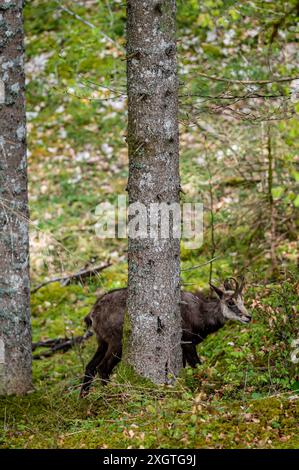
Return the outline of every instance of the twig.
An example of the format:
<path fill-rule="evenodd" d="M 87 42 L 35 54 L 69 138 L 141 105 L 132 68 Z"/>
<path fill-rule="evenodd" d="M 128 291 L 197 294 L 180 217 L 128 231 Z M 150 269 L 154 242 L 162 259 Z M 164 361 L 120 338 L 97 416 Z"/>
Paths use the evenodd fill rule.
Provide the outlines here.
<path fill-rule="evenodd" d="M 45 286 L 56 282 L 60 282 L 62 286 L 68 286 L 71 282 L 75 281 L 81 281 L 88 278 L 98 275 L 102 271 L 107 268 L 113 264 L 108 261 L 106 264 L 99 266 L 91 267 L 86 269 L 82 269 L 78 272 L 66 276 L 58 277 L 45 281 L 34 288 L 31 291 L 32 294 L 36 293 L 40 289 Z"/>
<path fill-rule="evenodd" d="M 204 101 L 213 100 L 233 100 L 237 99 L 240 100 L 248 100 L 258 98 L 269 98 L 273 99 L 282 98 L 288 98 L 288 96 L 284 94 L 261 94 L 254 92 L 255 93 L 250 93 L 243 95 L 228 95 L 230 96 L 222 95 L 218 95 L 218 96 L 199 94 L 201 93 L 185 94 L 179 95 L 179 98 L 191 98 L 196 97 L 203 98 L 206 100 Z"/>
<path fill-rule="evenodd" d="M 210 76 L 210 75 L 203 73 L 198 72 L 197 75 L 214 81 L 219 81 L 228 83 L 249 85 L 252 84 L 258 84 L 262 85 L 266 84 L 284 82 L 288 82 L 299 79 L 299 77 L 298 76 L 292 77 L 288 77 L 276 78 L 265 80 L 242 80 L 230 79 L 223 77 Z"/>
<path fill-rule="evenodd" d="M 218 256 L 217 256 L 206 262 L 202 264 L 198 265 L 183 269 L 180 270 L 182 271 L 189 271 L 194 270 L 209 264 L 216 260 L 217 259 L 221 257 L 219 254 Z"/>
<path fill-rule="evenodd" d="M 110 19 L 110 26 L 112 27 L 114 23 L 114 18 L 112 10 L 110 5 L 109 0 L 105 0 L 106 6 L 109 13 Z"/>

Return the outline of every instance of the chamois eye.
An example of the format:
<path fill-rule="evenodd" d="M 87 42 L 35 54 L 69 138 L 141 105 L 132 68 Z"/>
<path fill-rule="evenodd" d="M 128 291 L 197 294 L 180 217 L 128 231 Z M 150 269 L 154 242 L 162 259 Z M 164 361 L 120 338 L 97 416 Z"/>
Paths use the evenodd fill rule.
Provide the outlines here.
<path fill-rule="evenodd" d="M 235 305 L 233 301 L 231 300 L 230 299 L 227 303 L 229 307 L 233 307 Z"/>

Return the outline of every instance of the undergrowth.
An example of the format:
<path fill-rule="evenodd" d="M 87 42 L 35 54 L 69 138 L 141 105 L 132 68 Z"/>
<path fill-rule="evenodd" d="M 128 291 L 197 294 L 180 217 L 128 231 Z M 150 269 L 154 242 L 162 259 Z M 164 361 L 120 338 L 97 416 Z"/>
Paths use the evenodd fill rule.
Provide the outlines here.
<path fill-rule="evenodd" d="M 296 289 L 286 282 L 280 285 L 272 285 L 248 290 L 246 302 L 253 315 L 253 323 L 248 326 L 228 322 L 225 327 L 206 339 L 198 348 L 202 363 L 194 370 L 190 368 L 183 369 L 175 386 L 155 386 L 135 375 L 127 364 L 121 363 L 115 371 L 110 384 L 104 387 L 96 380 L 89 396 L 81 401 L 78 397 L 81 378 L 86 364 L 96 348 L 95 337 L 88 340 L 83 347 L 77 347 L 63 354 L 56 354 L 49 358 L 34 361 L 34 391 L 25 397 L 0 398 L 1 433 L 1 448 L 125 448 L 129 447 L 161 448 L 245 448 L 289 448 L 298 447 L 299 383 L 298 367 L 290 361 L 291 343 L 297 334 L 292 325 L 298 325 L 298 312 L 294 308 L 297 296 Z M 82 334 L 84 317 L 95 299 L 96 286 L 75 286 L 61 287 L 58 283 L 43 288 L 33 297 L 32 308 L 34 340 Z M 286 290 L 288 294 L 288 304 L 283 301 Z M 284 316 L 285 309 L 291 314 L 288 318 Z"/>

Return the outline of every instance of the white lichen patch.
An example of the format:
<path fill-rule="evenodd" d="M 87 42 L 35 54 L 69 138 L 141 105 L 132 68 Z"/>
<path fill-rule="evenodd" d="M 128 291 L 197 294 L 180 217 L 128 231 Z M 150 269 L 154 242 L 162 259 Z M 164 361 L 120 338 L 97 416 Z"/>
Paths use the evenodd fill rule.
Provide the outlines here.
<path fill-rule="evenodd" d="M 8 283 L 14 290 L 18 292 L 23 286 L 23 282 L 24 280 L 22 275 L 21 274 L 11 273 L 9 277 L 8 275 Z"/>
<path fill-rule="evenodd" d="M 20 142 L 21 141 L 25 138 L 26 133 L 26 129 L 25 126 L 22 125 L 18 127 L 16 131 L 17 138 Z"/>
<path fill-rule="evenodd" d="M 140 185 L 140 189 L 142 190 L 146 189 L 150 189 L 154 187 L 154 183 L 152 180 L 152 175 L 149 173 L 145 173 L 142 177 L 139 184 Z"/>
<path fill-rule="evenodd" d="M 14 83 L 11 87 L 11 91 L 14 93 L 18 93 L 20 91 L 20 87 L 19 83 L 15 82 L 17 83 Z"/>
<path fill-rule="evenodd" d="M 132 59 L 132 61 L 131 61 L 133 66 L 135 67 L 139 67 L 139 61 L 135 60 L 137 59 Z"/>
<path fill-rule="evenodd" d="M 1 337 L 0 340 L 0 364 L 4 364 L 5 362 L 5 344 L 3 339 Z"/>
<path fill-rule="evenodd" d="M 166 135 L 167 138 L 169 138 L 173 137 L 174 130 L 173 121 L 169 119 L 164 122 L 164 128 Z"/>
<path fill-rule="evenodd" d="M 5 102 L 5 86 L 4 82 L 0 79 L 0 104 L 4 104 Z"/>
<path fill-rule="evenodd" d="M 27 162 L 26 153 L 22 158 L 18 167 L 18 170 L 23 170 L 27 168 Z"/>
<path fill-rule="evenodd" d="M 157 155 L 157 160 L 164 162 L 168 162 L 168 160 L 169 158 L 167 153 L 163 153 L 165 154 L 161 154 Z"/>
<path fill-rule="evenodd" d="M 3 62 L 1 65 L 2 70 L 5 71 L 9 70 L 10 69 L 14 68 L 14 62 L 12 61 L 6 61 L 8 62 Z"/>

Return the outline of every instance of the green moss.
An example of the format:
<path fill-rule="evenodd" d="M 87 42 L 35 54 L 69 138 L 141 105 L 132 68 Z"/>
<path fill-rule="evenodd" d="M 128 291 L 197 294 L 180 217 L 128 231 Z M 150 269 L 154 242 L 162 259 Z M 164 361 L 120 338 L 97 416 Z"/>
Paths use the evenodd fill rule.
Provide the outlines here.
<path fill-rule="evenodd" d="M 269 448 L 298 446 L 297 424 L 299 415 L 298 400 L 293 400 L 282 396 L 238 403 L 234 402 L 209 401 L 204 394 L 195 396 L 185 390 L 181 383 L 176 387 L 148 387 L 143 383 L 132 387 L 131 383 L 111 384 L 104 388 L 99 386 L 87 399 L 78 402 L 76 388 L 69 389 L 70 384 L 67 380 L 63 385 L 41 389 L 24 398 L 11 398 L 1 399 L 1 418 L 3 422 L 1 440 L 1 447 L 49 448 L 97 448 L 101 447 L 118 448 L 134 447 L 159 448 L 196 448 L 201 447 L 238 448 L 249 447 L 253 448 L 264 447 Z"/>

